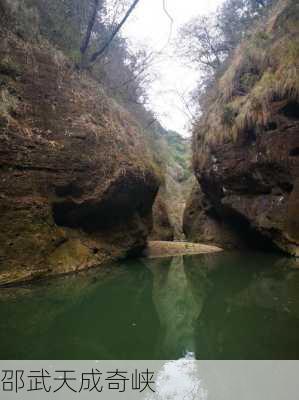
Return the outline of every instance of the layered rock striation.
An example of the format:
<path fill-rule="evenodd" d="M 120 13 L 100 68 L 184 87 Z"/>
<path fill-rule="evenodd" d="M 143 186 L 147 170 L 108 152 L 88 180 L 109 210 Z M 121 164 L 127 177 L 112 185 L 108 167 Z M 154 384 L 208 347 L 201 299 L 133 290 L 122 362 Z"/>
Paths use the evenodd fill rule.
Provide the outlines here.
<path fill-rule="evenodd" d="M 128 113 L 107 96 L 99 84 L 87 73 L 77 73 L 67 58 L 44 39 L 29 38 L 14 30 L 15 25 L 8 26 L 9 16 L 7 13 L 0 29 L 0 256 L 0 284 L 7 284 L 94 267 L 136 251 L 144 247 L 151 225 L 152 206 L 159 186 L 159 180 L 138 124 Z"/>
<path fill-rule="evenodd" d="M 227 247 L 238 247 L 250 244 L 256 247 L 279 249 L 292 255 L 299 256 L 299 73 L 299 25 L 299 7 L 298 2 L 291 0 L 279 2 L 263 25 L 252 32 L 249 39 L 240 45 L 230 61 L 228 67 L 213 89 L 208 93 L 202 116 L 194 131 L 193 142 L 193 163 L 198 185 L 193 191 L 185 211 L 184 230 L 189 239 L 218 244 Z"/>

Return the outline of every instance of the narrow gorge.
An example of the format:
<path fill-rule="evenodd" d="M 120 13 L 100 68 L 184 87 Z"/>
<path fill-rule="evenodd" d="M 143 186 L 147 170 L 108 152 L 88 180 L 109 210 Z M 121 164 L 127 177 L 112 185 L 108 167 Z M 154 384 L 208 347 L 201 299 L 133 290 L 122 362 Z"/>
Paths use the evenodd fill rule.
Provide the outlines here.
<path fill-rule="evenodd" d="M 221 0 L 206 4 L 193 1 L 187 6 L 176 0 L 172 4 L 124 0 L 0 0 L 0 313 L 0 359 L 109 359 L 113 360 L 222 359 L 290 359 L 299 357 L 297 342 L 299 326 L 299 0 Z"/>

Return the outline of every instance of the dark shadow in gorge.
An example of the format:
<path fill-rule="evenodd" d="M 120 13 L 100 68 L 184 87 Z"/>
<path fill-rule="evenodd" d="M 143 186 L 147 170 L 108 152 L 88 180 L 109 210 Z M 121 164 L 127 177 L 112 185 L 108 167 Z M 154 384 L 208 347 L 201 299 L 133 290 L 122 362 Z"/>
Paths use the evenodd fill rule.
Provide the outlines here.
<path fill-rule="evenodd" d="M 150 215 L 152 206 L 157 192 L 155 185 L 146 185 L 145 177 L 131 176 L 127 174 L 118 178 L 102 196 L 95 196 L 91 199 L 87 199 L 78 201 L 77 197 L 80 196 L 80 189 L 75 185 L 69 184 L 65 186 L 56 187 L 56 191 L 59 201 L 53 203 L 52 208 L 54 221 L 58 226 L 69 227 L 76 229 L 81 229 L 90 233 L 108 229 L 119 225 L 131 219 L 137 214 L 142 218 L 146 218 Z M 148 177 L 149 182 L 152 177 Z"/>

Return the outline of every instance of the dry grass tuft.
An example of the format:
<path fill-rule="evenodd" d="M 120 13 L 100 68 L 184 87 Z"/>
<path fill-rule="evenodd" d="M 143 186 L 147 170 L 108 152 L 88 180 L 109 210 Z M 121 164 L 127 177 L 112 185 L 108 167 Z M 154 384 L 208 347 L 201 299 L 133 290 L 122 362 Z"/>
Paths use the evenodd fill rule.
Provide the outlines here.
<path fill-rule="evenodd" d="M 228 141 L 236 141 L 241 131 L 253 129 L 263 130 L 272 119 L 273 102 L 288 100 L 299 100 L 299 44 L 298 40 L 299 32 L 299 4 L 294 0 L 281 0 L 273 10 L 267 24 L 259 27 L 252 33 L 250 38 L 241 44 L 232 57 L 229 66 L 217 83 L 216 91 L 207 94 L 209 98 L 206 102 L 203 116 L 194 129 L 194 138 L 200 154 L 198 159 L 193 161 L 202 163 L 207 156 L 207 145 L 211 146 Z"/>

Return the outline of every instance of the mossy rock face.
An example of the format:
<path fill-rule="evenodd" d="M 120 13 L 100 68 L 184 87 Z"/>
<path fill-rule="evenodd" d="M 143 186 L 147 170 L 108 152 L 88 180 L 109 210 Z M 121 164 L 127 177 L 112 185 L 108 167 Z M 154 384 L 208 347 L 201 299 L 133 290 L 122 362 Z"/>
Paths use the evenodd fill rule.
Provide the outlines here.
<path fill-rule="evenodd" d="M 48 260 L 51 270 L 52 271 L 56 271 L 59 273 L 65 273 L 73 271 L 74 272 L 87 268 L 95 263 L 94 257 L 92 254 L 91 250 L 78 239 L 70 239 L 60 245 L 50 256 Z M 99 261 L 100 264 L 100 258 Z"/>
<path fill-rule="evenodd" d="M 268 17 L 236 50 L 229 61 L 228 67 L 216 83 L 212 93 L 208 93 L 201 120 L 195 128 L 194 137 L 193 156 L 195 173 L 206 200 L 205 204 L 201 204 L 201 198 L 188 203 L 185 215 L 185 227 L 188 235 L 194 234 L 197 240 L 208 241 L 213 235 L 216 244 L 217 237 L 226 237 L 227 228 L 236 231 L 243 242 L 262 249 L 279 250 L 298 256 L 299 218 L 298 210 L 299 148 L 299 82 L 298 78 L 299 60 L 298 45 L 299 25 L 294 23 L 299 10 L 298 2 L 291 0 L 279 0 Z"/>
<path fill-rule="evenodd" d="M 16 63 L 11 59 L 7 58 L 4 58 L 4 59 L 0 61 L 0 74 L 10 77 L 14 79 L 15 79 L 21 76 L 21 66 Z"/>
<path fill-rule="evenodd" d="M 150 236 L 150 240 L 159 240 L 172 241 L 174 238 L 174 228 L 170 220 L 169 212 L 167 206 L 165 199 L 165 193 L 163 197 L 163 194 L 161 190 L 158 195 L 154 204 L 153 211 L 153 229 Z"/>
<path fill-rule="evenodd" d="M 187 201 L 183 219 L 183 229 L 187 240 L 197 243 L 212 244 L 228 249 L 243 248 L 247 246 L 242 240 L 236 229 L 232 227 L 223 219 L 212 213 L 213 206 L 210 200 L 203 192 L 199 184 L 196 181 Z"/>
<path fill-rule="evenodd" d="M 0 73 L 0 88 L 4 88 L 8 86 L 10 82 L 10 80 L 9 76 L 8 76 L 5 74 Z"/>
<path fill-rule="evenodd" d="M 1 245 L 0 252 L 1 265 L 0 270 L 0 284 L 2 285 L 20 281 L 25 281 L 37 278 L 49 272 L 49 268 L 46 261 L 46 256 L 53 251 L 59 244 L 65 240 L 66 236 L 64 232 L 60 227 L 56 227 L 51 218 L 50 210 L 42 204 L 28 207 L 13 202 L 2 204 L 0 221 L 1 225 L 0 236 L 0 241 Z"/>
<path fill-rule="evenodd" d="M 2 128 L 6 128 L 8 124 L 8 118 L 5 116 L 0 114 L 0 129 Z"/>
<path fill-rule="evenodd" d="M 0 29 L 0 51 L 10 63 L 1 63 L 0 74 L 8 79 L 3 85 L 6 101 L 0 104 L 0 148 L 1 158 L 0 181 L 0 285 L 8 284 L 71 272 L 98 266 L 125 255 L 129 252 L 144 247 L 151 227 L 151 216 L 152 207 L 160 182 L 154 171 L 151 156 L 147 151 L 144 137 L 138 124 L 129 113 L 107 97 L 92 78 L 70 71 L 70 61 L 46 42 L 26 41 L 2 25 Z M 24 61 L 34 59 L 34 65 Z"/>

